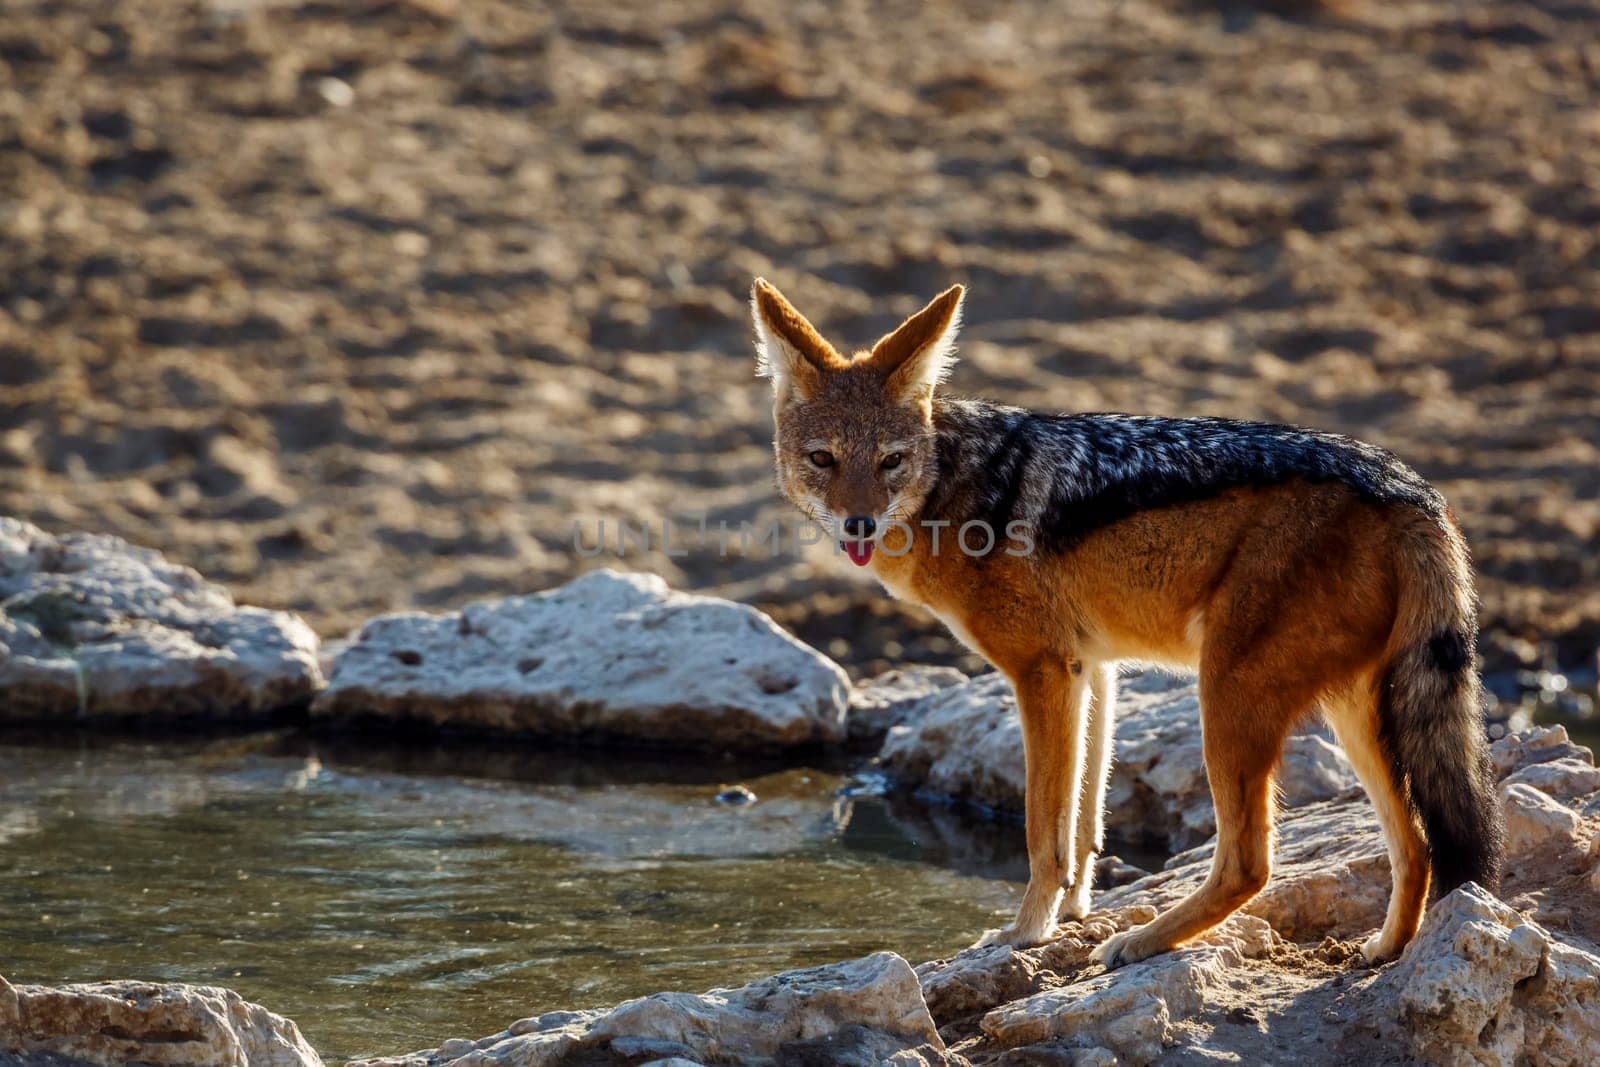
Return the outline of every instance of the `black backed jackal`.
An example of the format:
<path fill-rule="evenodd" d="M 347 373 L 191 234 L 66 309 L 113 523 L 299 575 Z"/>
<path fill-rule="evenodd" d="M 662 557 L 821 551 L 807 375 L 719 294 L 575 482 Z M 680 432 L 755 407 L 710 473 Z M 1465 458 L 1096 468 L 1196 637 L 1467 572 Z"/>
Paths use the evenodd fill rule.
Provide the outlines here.
<path fill-rule="evenodd" d="M 1117 662 L 1129 660 L 1178 665 L 1198 670 L 1205 760 L 1219 827 L 1212 872 L 1200 889 L 1149 923 L 1108 940 L 1097 953 L 1111 967 L 1165 951 L 1211 929 L 1265 886 L 1271 863 L 1272 780 L 1287 732 L 1319 706 L 1348 754 L 1382 821 L 1394 885 L 1384 926 L 1363 947 L 1371 962 L 1397 955 L 1418 929 L 1431 882 L 1443 893 L 1470 879 L 1494 886 L 1503 836 L 1480 717 L 1474 588 L 1465 542 L 1440 494 L 1387 452 L 1340 436 L 1281 426 L 1216 419 L 1165 419 L 1112 414 L 1048 415 L 937 394 L 952 362 L 964 291 L 954 286 L 864 353 L 841 355 L 770 285 L 758 279 L 752 296 L 760 365 L 775 387 L 776 461 L 781 490 L 897 596 L 925 605 L 1013 682 L 1024 731 L 1029 882 L 1015 922 L 989 939 L 1024 946 L 1050 938 L 1061 909 L 1074 918 L 1087 912 L 1110 759 Z"/>

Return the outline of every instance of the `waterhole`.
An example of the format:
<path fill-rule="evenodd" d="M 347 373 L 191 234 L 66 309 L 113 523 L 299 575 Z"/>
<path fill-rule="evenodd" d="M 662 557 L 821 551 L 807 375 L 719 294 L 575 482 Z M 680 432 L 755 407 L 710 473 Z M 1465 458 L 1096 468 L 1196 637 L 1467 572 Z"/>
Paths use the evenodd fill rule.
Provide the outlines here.
<path fill-rule="evenodd" d="M 450 755 L 276 732 L 207 742 L 46 740 L 0 746 L 0 943 L 5 977 L 18 984 L 129 978 L 223 985 L 296 1021 L 325 1058 L 398 1053 L 495 1032 L 516 1019 L 555 1009 L 605 1006 L 646 993 L 737 985 L 773 972 L 893 949 L 914 962 L 950 954 L 1010 917 L 1026 874 L 1020 826 L 984 824 L 874 794 L 835 768 L 782 769 L 704 757 L 632 757 L 497 747 L 455 748 Z M 759 800 L 743 806 L 712 802 L 733 784 L 749 787 Z"/>

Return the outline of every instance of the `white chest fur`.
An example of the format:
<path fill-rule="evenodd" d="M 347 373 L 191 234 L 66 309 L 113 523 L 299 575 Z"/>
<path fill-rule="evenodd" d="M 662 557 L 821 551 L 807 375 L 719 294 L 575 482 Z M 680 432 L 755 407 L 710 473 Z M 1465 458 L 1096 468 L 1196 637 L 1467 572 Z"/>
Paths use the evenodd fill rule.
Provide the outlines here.
<path fill-rule="evenodd" d="M 886 568 L 880 569 L 875 567 L 876 577 L 888 593 L 899 600 L 917 604 L 930 610 L 964 646 L 976 654 L 984 656 L 984 651 L 955 614 L 946 610 L 918 595 L 910 568 Z"/>

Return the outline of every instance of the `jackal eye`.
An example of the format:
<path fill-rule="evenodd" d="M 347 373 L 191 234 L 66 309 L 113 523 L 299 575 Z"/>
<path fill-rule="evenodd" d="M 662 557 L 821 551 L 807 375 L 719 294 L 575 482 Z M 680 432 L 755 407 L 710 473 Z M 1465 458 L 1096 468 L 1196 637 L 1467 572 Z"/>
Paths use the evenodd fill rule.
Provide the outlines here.
<path fill-rule="evenodd" d="M 821 450 L 810 452 L 809 459 L 814 465 L 820 468 L 832 467 L 835 461 L 833 454 L 827 451 Z"/>
<path fill-rule="evenodd" d="M 886 471 L 895 469 L 899 467 L 903 460 L 903 454 L 896 452 L 888 455 L 883 458 L 881 462 L 881 468 Z"/>

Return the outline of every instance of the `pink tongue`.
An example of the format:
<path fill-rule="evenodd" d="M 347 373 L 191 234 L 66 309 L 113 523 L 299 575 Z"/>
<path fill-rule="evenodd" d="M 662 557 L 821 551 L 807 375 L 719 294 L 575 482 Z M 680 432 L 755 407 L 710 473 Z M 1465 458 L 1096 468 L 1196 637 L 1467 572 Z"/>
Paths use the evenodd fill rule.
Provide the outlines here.
<path fill-rule="evenodd" d="M 841 545 L 851 560 L 858 566 L 864 566 L 870 561 L 874 546 L 872 541 L 843 541 Z"/>

